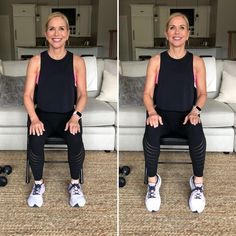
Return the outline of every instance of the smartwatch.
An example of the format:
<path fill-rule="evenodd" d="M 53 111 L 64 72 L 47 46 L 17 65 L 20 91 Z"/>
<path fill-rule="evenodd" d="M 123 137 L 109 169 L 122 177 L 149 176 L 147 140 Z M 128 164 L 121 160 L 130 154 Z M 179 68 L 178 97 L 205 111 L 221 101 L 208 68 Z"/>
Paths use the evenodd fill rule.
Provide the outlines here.
<path fill-rule="evenodd" d="M 196 109 L 200 112 L 201 112 L 201 108 L 199 106 L 195 106 Z"/>
<path fill-rule="evenodd" d="M 198 106 L 194 106 L 194 107 L 197 111 L 198 113 L 199 118 L 201 113 L 201 108 Z"/>
<path fill-rule="evenodd" d="M 82 117 L 82 113 L 78 111 L 75 110 L 73 113 L 73 115 L 77 115 L 80 119 Z"/>

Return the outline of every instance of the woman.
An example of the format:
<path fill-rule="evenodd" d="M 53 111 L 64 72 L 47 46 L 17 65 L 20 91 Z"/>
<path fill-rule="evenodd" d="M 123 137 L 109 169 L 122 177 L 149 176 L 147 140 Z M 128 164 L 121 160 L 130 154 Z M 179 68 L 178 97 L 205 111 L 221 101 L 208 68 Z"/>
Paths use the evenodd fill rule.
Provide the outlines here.
<path fill-rule="evenodd" d="M 190 53 L 184 48 L 189 37 L 189 22 L 185 15 L 178 13 L 174 13 L 169 18 L 166 25 L 166 30 L 165 34 L 169 44 L 169 50 L 154 56 L 149 61 L 143 98 L 147 113 L 146 127 L 143 142 L 145 161 L 148 177 L 148 188 L 145 201 L 148 211 L 158 211 L 160 208 L 161 200 L 159 191 L 161 184 L 161 178 L 157 173 L 157 168 L 160 151 L 160 138 L 171 133 L 177 133 L 188 138 L 190 153 L 193 169 L 193 176 L 190 177 L 190 184 L 191 194 L 189 200 L 189 206 L 192 212 L 203 212 L 205 205 L 205 199 L 203 191 L 203 173 L 205 157 L 206 143 L 200 119 L 200 112 L 206 101 L 207 96 L 206 89 L 205 69 L 204 62 L 201 58 Z"/>
<path fill-rule="evenodd" d="M 45 190 L 45 184 L 43 180 L 44 150 L 45 139 L 54 132 L 62 136 L 66 141 L 68 148 L 68 159 L 71 177 L 71 181 L 68 190 L 70 194 L 70 204 L 72 207 L 79 206 L 81 207 L 85 205 L 85 199 L 79 183 L 79 174 L 83 164 L 85 154 L 82 139 L 81 117 L 87 100 L 86 83 L 86 73 L 85 64 L 82 58 L 74 55 L 66 50 L 65 45 L 69 37 L 69 24 L 66 16 L 58 12 L 50 14 L 46 23 L 45 35 L 49 45 L 48 50 L 43 52 L 39 55 L 32 57 L 28 64 L 26 81 L 24 95 L 24 104 L 29 116 L 29 125 L 28 123 L 30 154 L 29 161 L 35 181 L 32 191 L 28 199 L 28 205 L 31 207 L 41 207 L 43 203 L 43 194 Z M 37 105 L 35 109 L 35 102 Z"/>

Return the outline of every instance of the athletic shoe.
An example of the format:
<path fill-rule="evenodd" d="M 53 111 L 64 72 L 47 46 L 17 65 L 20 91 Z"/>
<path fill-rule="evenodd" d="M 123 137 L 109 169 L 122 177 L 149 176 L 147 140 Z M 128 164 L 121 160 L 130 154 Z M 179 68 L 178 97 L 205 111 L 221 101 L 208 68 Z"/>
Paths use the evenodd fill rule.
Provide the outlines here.
<path fill-rule="evenodd" d="M 153 186 L 148 185 L 147 193 L 145 198 L 145 202 L 147 210 L 151 212 L 155 212 L 159 210 L 160 208 L 161 203 L 161 199 L 160 195 L 159 190 L 161 186 L 161 178 L 158 174 L 157 176 L 157 181 L 155 185 Z"/>
<path fill-rule="evenodd" d="M 44 183 L 40 184 L 34 184 L 32 191 L 27 201 L 30 208 L 31 207 L 41 207 L 43 204 L 43 194 L 45 191 L 45 187 Z"/>
<path fill-rule="evenodd" d="M 80 184 L 72 184 L 70 183 L 68 190 L 70 194 L 70 205 L 73 207 L 83 207 L 85 205 L 86 201 L 81 188 Z"/>
<path fill-rule="evenodd" d="M 206 203 L 204 195 L 204 189 L 203 185 L 198 185 L 200 184 L 195 185 L 194 180 L 194 176 L 191 176 L 189 182 L 191 190 L 191 194 L 189 200 L 189 206 L 192 212 L 196 213 L 200 213 L 203 212 Z"/>

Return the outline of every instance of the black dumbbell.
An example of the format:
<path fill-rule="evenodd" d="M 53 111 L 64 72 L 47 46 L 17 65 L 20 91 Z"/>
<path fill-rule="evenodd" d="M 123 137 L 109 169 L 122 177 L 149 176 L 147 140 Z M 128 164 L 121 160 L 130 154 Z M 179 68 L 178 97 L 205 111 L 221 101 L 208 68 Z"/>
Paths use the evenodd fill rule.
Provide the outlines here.
<path fill-rule="evenodd" d="M 3 167 L 0 167 L 0 174 L 2 174 L 3 172 L 4 176 L 0 176 L 0 187 L 2 187 L 6 186 L 8 181 L 7 180 L 6 176 L 4 175 L 10 175 L 12 172 L 12 167 L 9 165 L 7 165 Z"/>
<path fill-rule="evenodd" d="M 119 187 L 124 187 L 126 185 L 126 181 L 125 176 L 129 175 L 130 173 L 130 167 L 128 166 L 122 166 L 124 167 L 119 167 L 119 176 L 120 174 L 119 179 Z"/>

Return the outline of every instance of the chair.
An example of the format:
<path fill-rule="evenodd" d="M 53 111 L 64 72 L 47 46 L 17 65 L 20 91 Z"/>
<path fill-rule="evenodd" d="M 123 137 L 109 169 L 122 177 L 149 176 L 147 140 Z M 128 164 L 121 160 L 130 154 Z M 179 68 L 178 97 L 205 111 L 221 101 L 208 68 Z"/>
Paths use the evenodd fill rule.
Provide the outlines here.
<path fill-rule="evenodd" d="M 64 145 L 66 145 L 65 139 L 61 137 L 56 135 L 57 134 L 52 134 L 52 135 L 48 137 L 45 144 L 44 149 L 50 150 L 61 149 L 65 149 Z M 27 184 L 30 183 L 30 171 L 29 154 L 29 138 L 28 140 L 29 135 L 27 132 L 27 151 L 26 168 L 26 178 L 25 180 Z M 64 161 L 56 160 L 55 161 L 45 160 L 44 163 L 68 163 L 68 161 Z M 79 177 L 80 184 L 82 184 L 84 183 L 83 172 L 83 168 L 81 168 L 81 171 Z"/>
<path fill-rule="evenodd" d="M 177 148 L 175 149 L 179 149 L 180 145 L 182 147 L 181 150 L 187 150 L 189 149 L 188 144 L 188 139 L 184 137 L 177 134 L 170 134 L 172 135 L 164 136 L 162 137 L 160 141 L 161 149 L 164 150 L 173 149 L 173 145 L 174 146 Z M 192 162 L 174 161 L 160 161 L 157 163 L 164 164 L 192 164 Z M 144 184 L 148 184 L 148 182 L 147 169 L 145 165 L 144 180 Z M 172 146 L 171 148 L 169 147 Z"/>

